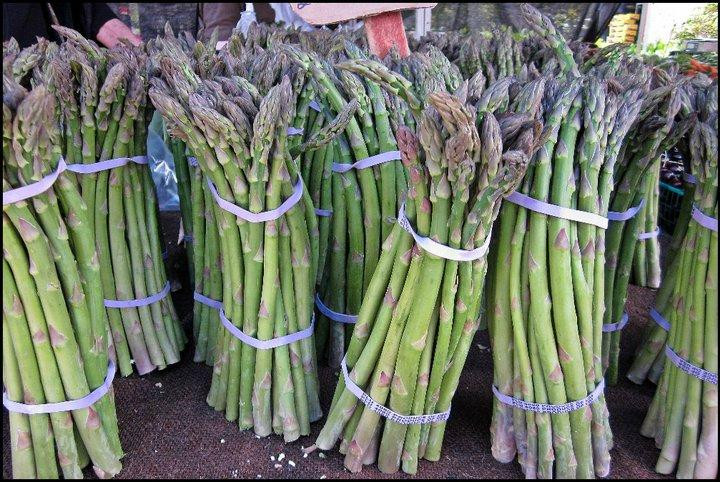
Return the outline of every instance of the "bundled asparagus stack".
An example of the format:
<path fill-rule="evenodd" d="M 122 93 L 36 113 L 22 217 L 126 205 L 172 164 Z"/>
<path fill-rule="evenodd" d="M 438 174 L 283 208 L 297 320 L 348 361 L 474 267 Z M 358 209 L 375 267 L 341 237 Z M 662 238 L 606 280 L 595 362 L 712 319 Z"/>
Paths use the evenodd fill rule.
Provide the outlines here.
<path fill-rule="evenodd" d="M 173 135 L 184 141 L 195 155 L 202 173 L 213 184 L 212 199 L 206 199 L 205 208 L 213 211 L 217 223 L 223 270 L 223 290 L 212 383 L 207 402 L 217 410 L 224 410 L 227 420 L 238 421 L 242 429 L 253 428 L 256 434 L 264 437 L 274 431 L 290 441 L 309 433 L 309 423 L 321 417 L 312 330 L 312 309 L 316 254 L 312 250 L 309 227 L 315 219 L 314 210 L 307 211 L 304 200 L 289 205 L 291 196 L 296 200 L 302 186 L 297 167 L 289 154 L 287 131 L 294 113 L 295 96 L 290 78 L 286 76 L 264 96 L 246 79 L 223 67 L 230 76 L 215 75 L 212 80 L 201 80 L 188 65 L 188 59 L 165 43 L 154 62 L 160 67 L 161 78 L 153 78 L 150 95 L 155 106 L 164 118 Z M 268 345 L 267 341 L 289 335 L 293 341 Z M 276 211 L 283 204 L 282 216 L 260 216 L 265 210 Z M 231 208 L 225 203 L 220 207 L 220 200 L 236 204 Z"/>
<path fill-rule="evenodd" d="M 83 468 L 91 463 L 98 477 L 112 477 L 120 471 L 122 455 L 111 383 L 115 367 L 108 362 L 109 329 L 100 284 L 101 271 L 90 221 L 91 213 L 82 199 L 78 183 L 72 175 L 63 172 L 53 184 L 42 189 L 29 187 L 59 169 L 64 141 L 56 114 L 57 104 L 54 97 L 44 85 L 37 85 L 29 93 L 4 71 L 3 82 L 3 376 L 7 399 L 3 403 L 10 411 L 9 422 L 13 478 L 57 478 L 61 472 L 65 478 L 81 478 Z M 21 188 L 34 193 L 29 195 L 7 192 Z M 92 391 L 102 395 L 98 400 L 88 396 Z M 70 402 L 61 407 L 43 405 Z"/>
<path fill-rule="evenodd" d="M 659 235 L 658 219 L 659 195 L 660 163 L 655 163 L 651 171 L 647 173 L 643 182 L 645 204 L 638 214 L 639 218 L 640 232 L 636 246 L 633 264 L 632 279 L 633 283 L 639 286 L 656 289 L 660 287 L 661 277 Z"/>
<path fill-rule="evenodd" d="M 676 285 L 682 264 L 681 249 L 685 240 L 690 223 L 695 195 L 695 176 L 684 176 L 684 195 L 666 258 L 669 262 L 649 316 L 655 321 L 648 325 L 642 342 L 639 347 L 632 365 L 626 376 L 632 381 L 641 385 L 646 378 L 657 384 L 664 366 L 666 357 L 663 350 L 667 339 L 667 321 L 673 311 L 677 309 L 679 299 L 675 293 Z M 713 126 L 713 119 L 717 117 L 717 92 L 714 84 L 699 78 L 693 82 L 691 102 L 694 110 L 699 113 L 700 122 Z M 703 152 L 695 148 L 691 151 L 687 137 L 678 144 L 684 153 L 684 158 L 692 160 L 690 164 L 685 169 L 691 173 L 695 166 L 702 165 L 704 159 L 696 157 Z"/>
<path fill-rule="evenodd" d="M 419 140 L 408 128 L 399 128 L 397 136 L 409 180 L 409 191 L 404 203 L 405 222 L 395 226 L 383 246 L 383 251 L 362 304 L 327 421 L 316 441 L 316 447 L 328 451 L 341 438 L 340 451 L 346 454 L 345 466 L 355 473 L 376 460 L 381 471 L 392 474 L 400 468 L 407 473 L 416 473 L 418 459 L 439 460 L 447 415 L 475 331 L 486 266 L 484 253 L 501 196 L 513 190 L 523 175 L 537 129 L 535 123 L 509 115 L 516 123 L 499 124 L 492 112 L 508 104 L 508 81 L 479 91 L 464 83 L 457 96 L 437 91 L 428 95 L 429 106 L 422 110 L 410 82 L 373 61 L 352 60 L 339 66 L 366 76 L 396 95 L 400 94 L 416 113 Z M 431 253 L 433 243 L 448 245 L 454 253 L 451 260 Z M 533 83 L 517 94 L 529 102 L 541 87 Z M 357 403 L 360 396 L 365 407 Z"/>
<path fill-rule="evenodd" d="M 385 97 L 377 84 L 371 80 L 364 80 L 347 71 L 336 72 L 322 63 L 316 54 L 287 47 L 287 51 L 295 62 L 310 74 L 313 82 L 308 82 L 300 97 L 299 115 L 308 110 L 309 103 L 314 97 L 326 116 L 337 115 L 336 127 L 327 124 L 326 129 L 344 134 L 323 148 L 315 150 L 312 160 L 303 165 L 303 177 L 308 184 L 317 207 L 332 213 L 330 217 L 320 217 L 318 277 L 319 285 L 317 305 L 324 315 L 318 327 L 318 349 L 327 353 L 330 366 L 338 366 L 343 355 L 355 320 L 381 253 L 381 246 L 394 225 L 400 200 L 406 188 L 405 174 L 400 163 Z M 351 43 L 345 42 L 344 47 L 348 57 L 359 59 L 364 57 L 363 53 Z M 325 117 L 317 113 L 311 132 L 316 131 Z M 382 163 L 363 165 L 363 161 L 371 161 L 377 157 L 385 157 Z M 352 105 L 346 102 L 345 98 L 354 98 Z"/>
<path fill-rule="evenodd" d="M 717 85 L 713 84 L 706 101 L 711 107 L 709 116 L 703 116 L 690 135 L 689 146 L 692 156 L 692 171 L 698 182 L 694 195 L 694 209 L 678 257 L 677 273 L 672 287 L 670 306 L 662 312 L 669 327 L 665 352 L 667 359 L 656 392 L 641 430 L 642 435 L 653 437 L 661 452 L 655 470 L 663 475 L 676 471 L 677 478 L 716 478 L 718 457 L 717 370 L 718 299 L 717 294 L 718 240 L 717 229 L 718 207 Z"/>
<path fill-rule="evenodd" d="M 125 376 L 132 372 L 131 359 L 141 375 L 179 361 L 185 338 L 170 297 L 162 256 L 157 201 L 149 170 L 145 165 L 134 162 L 109 169 L 103 166 L 98 173 L 92 171 L 93 163 L 113 159 L 134 158 L 140 163 L 144 162 L 148 121 L 146 57 L 140 48 L 121 47 L 111 50 L 102 50 L 73 30 L 57 27 L 58 31 L 68 40 L 60 46 L 58 53 L 47 63 L 47 80 L 56 96 L 65 128 L 64 156 L 67 163 L 88 164 L 89 171 L 83 174 L 79 181 L 84 201 L 92 214 L 90 228 L 94 230 L 101 269 L 102 291 L 106 300 L 119 300 L 107 309 L 120 371 Z M 157 294 L 161 298 L 151 303 L 134 303 Z"/>
<path fill-rule="evenodd" d="M 528 24 L 555 49 L 564 80 L 549 82 L 543 102 L 545 127 L 544 144 L 534 158 L 521 189 L 502 206 L 497 243 L 494 247 L 491 288 L 488 297 L 489 327 L 493 349 L 495 401 L 491 428 L 493 457 L 502 462 L 511 462 L 516 455 L 527 478 L 564 478 L 605 476 L 609 473 L 612 439 L 603 392 L 603 370 L 601 365 L 603 314 L 605 307 L 605 233 L 613 183 L 621 150 L 644 105 L 644 79 L 621 72 L 593 72 L 582 77 L 569 49 L 547 18 L 525 4 L 521 9 Z"/>
<path fill-rule="evenodd" d="M 621 160 L 615 167 L 614 184 L 610 208 L 615 214 L 612 218 L 606 234 L 606 247 L 605 302 L 603 346 L 603 366 L 607 371 L 607 379 L 610 384 L 616 384 L 621 330 L 627 319 L 624 309 L 635 250 L 641 230 L 641 219 L 637 215 L 638 207 L 649 201 L 644 199 L 643 181 L 659 161 L 659 153 L 676 144 L 685 134 L 695 119 L 694 111 L 688 101 L 688 83 L 677 83 L 675 78 L 661 71 L 644 69 L 651 89 L 645 97 L 640 114 L 624 145 Z M 643 65 L 638 62 L 628 62 L 626 71 L 638 76 Z"/>

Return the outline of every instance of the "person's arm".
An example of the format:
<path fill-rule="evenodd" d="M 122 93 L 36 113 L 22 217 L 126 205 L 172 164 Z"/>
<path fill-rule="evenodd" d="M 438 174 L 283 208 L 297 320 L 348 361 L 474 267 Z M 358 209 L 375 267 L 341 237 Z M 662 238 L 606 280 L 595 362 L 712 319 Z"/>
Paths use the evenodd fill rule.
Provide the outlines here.
<path fill-rule="evenodd" d="M 92 3 L 90 9 L 91 9 L 90 20 L 90 28 L 98 42 L 109 48 L 113 47 L 119 43 L 121 39 L 126 39 L 134 45 L 141 45 L 142 39 L 133 33 L 129 27 L 116 17 L 106 3 Z"/>

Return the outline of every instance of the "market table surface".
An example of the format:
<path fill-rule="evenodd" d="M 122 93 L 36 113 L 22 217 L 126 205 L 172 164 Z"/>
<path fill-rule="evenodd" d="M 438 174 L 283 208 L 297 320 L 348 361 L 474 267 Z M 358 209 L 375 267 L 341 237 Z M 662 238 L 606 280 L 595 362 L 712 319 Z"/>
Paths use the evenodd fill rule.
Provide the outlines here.
<path fill-rule="evenodd" d="M 375 465 L 365 467 L 361 473 L 354 475 L 343 468 L 343 455 L 336 450 L 323 453 L 316 451 L 304 457 L 302 448 L 314 444 L 312 435 L 285 446 L 281 437 L 275 436 L 259 439 L 250 431 L 242 431 L 205 403 L 210 384 L 211 367 L 192 362 L 193 346 L 188 346 L 181 362 L 162 371 L 116 380 L 114 386 L 122 443 L 126 453 L 119 478 L 319 478 L 408 478 L 402 472 L 389 477 L 379 472 Z M 518 463 L 500 464 L 490 455 L 490 439 L 492 359 L 486 332 L 478 332 L 462 376 L 447 429 L 441 462 L 420 461 L 417 478 L 523 478 Z M 606 389 L 615 444 L 612 454 L 611 478 L 666 478 L 653 471 L 659 452 L 652 440 L 641 437 L 639 429 L 654 392 L 654 385 L 636 386 L 622 376 L 618 385 Z M 181 280 L 183 288 L 173 293 L 173 299 L 187 329 L 191 331 L 192 296 L 186 276 L 184 251 L 172 241 L 177 239 L 180 213 L 162 213 L 161 220 L 169 255 L 170 275 Z M 640 343 L 644 325 L 652 322 L 646 314 L 652 304 L 656 291 L 630 285 L 627 307 L 630 320 L 623 336 L 620 370 L 623 375 L 629 366 L 634 349 Z M 320 367 L 323 409 L 328 409 L 336 378 L 334 371 L 326 367 Z M 9 431 L 3 429 L 3 478 L 11 478 Z M 319 433 L 323 420 L 312 425 L 313 435 Z M 3 428 L 8 424 L 7 412 L 3 410 Z M 95 478 L 89 469 L 85 476 Z"/>

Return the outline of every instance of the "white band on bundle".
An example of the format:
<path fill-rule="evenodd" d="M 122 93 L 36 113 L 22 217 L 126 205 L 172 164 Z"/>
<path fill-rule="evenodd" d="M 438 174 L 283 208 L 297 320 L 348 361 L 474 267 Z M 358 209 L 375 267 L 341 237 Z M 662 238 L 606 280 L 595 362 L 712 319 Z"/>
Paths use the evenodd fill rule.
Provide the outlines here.
<path fill-rule="evenodd" d="M 315 299 L 316 306 L 317 306 L 319 311 L 328 318 L 334 321 L 348 324 L 352 324 L 356 323 L 357 319 L 357 315 L 352 315 L 336 312 L 327 307 L 320 299 L 318 294 L 316 294 Z"/>
<path fill-rule="evenodd" d="M 626 211 L 622 212 L 609 211 L 607 217 L 611 221 L 626 221 L 632 218 L 641 210 L 645 203 L 645 199 L 642 199 L 638 205 L 630 208 Z"/>
<path fill-rule="evenodd" d="M 539 213 L 571 221 L 594 225 L 602 229 L 607 229 L 608 225 L 608 219 L 602 216 L 597 214 L 556 205 L 544 202 L 530 197 L 515 190 L 514 192 L 504 198 L 513 203 Z"/>
<path fill-rule="evenodd" d="M 472 250 L 466 250 L 456 249 L 439 243 L 427 237 L 421 236 L 414 230 L 406 216 L 404 210 L 405 206 L 403 202 L 400 208 L 397 221 L 404 230 L 411 234 L 418 246 L 426 251 L 442 258 L 457 261 L 472 261 L 481 258 L 487 254 L 489 248 L 491 236 L 489 232 L 483 245 Z"/>
<path fill-rule="evenodd" d="M 74 164 L 68 165 L 62 156 L 60 156 L 56 170 L 38 181 L 34 183 L 4 192 L 3 193 L 3 206 L 19 202 L 38 195 L 50 189 L 63 171 L 69 171 L 81 174 L 90 174 L 123 166 L 131 162 L 138 164 L 148 164 L 147 156 L 140 156 L 124 157 L 107 160 L 89 164 Z"/>
<path fill-rule="evenodd" d="M 706 228 L 715 232 L 719 231 L 718 230 L 718 220 L 705 214 L 696 207 L 698 206 L 693 206 L 692 211 L 692 217 L 697 223 Z"/>
<path fill-rule="evenodd" d="M 229 331 L 231 335 L 238 339 L 242 342 L 257 349 L 266 350 L 281 347 L 309 337 L 313 334 L 315 321 L 314 314 L 311 323 L 309 327 L 299 331 L 279 337 L 267 340 L 260 340 L 246 334 L 232 323 L 226 316 L 222 306 L 218 311 L 221 323 Z"/>
<path fill-rule="evenodd" d="M 350 378 L 344 356 L 341 362 L 342 372 L 346 387 L 369 409 L 377 413 L 381 416 L 393 422 L 404 425 L 417 425 L 441 422 L 445 421 L 449 418 L 450 410 L 444 412 L 426 415 L 403 415 L 395 412 L 374 400 L 366 393 Z"/>
<path fill-rule="evenodd" d="M 658 227 L 653 231 L 651 232 L 639 233 L 637 237 L 638 240 L 645 240 L 655 238 L 659 236 L 660 232 L 660 228 Z"/>
<path fill-rule="evenodd" d="M 331 217 L 333 213 L 333 211 L 332 210 L 316 208 L 315 211 L 315 212 L 317 216 L 326 217 Z"/>
<path fill-rule="evenodd" d="M 495 385 L 491 385 L 493 393 L 498 400 L 505 404 L 522 410 L 540 413 L 549 413 L 554 414 L 563 413 L 567 413 L 578 410 L 590 405 L 599 399 L 603 392 L 605 384 L 603 378 L 591 393 L 584 398 L 579 400 L 560 404 L 548 404 L 532 402 L 528 402 L 502 393 L 497 389 Z"/>
<path fill-rule="evenodd" d="M 623 314 L 618 322 L 607 324 L 602 325 L 602 332 L 608 333 L 609 332 L 619 331 L 623 329 L 628 322 L 629 318 L 627 313 L 623 313 Z"/>
<path fill-rule="evenodd" d="M 214 309 L 219 310 L 223 308 L 223 304 L 222 301 L 217 300 L 207 297 L 197 291 L 193 293 L 193 299 L 198 302 Z"/>
<path fill-rule="evenodd" d="M 694 377 L 717 386 L 717 374 L 703 369 L 689 362 L 676 353 L 667 343 L 665 349 L 665 354 L 675 366 Z"/>
<path fill-rule="evenodd" d="M 274 209 L 258 213 L 254 213 L 232 203 L 222 198 L 218 193 L 215 186 L 208 177 L 207 184 L 212 195 L 220 208 L 233 214 L 237 217 L 252 223 L 260 223 L 275 220 L 279 218 L 286 213 L 299 202 L 302 197 L 303 189 L 303 185 L 302 178 L 299 176 L 294 188 L 293 194 L 278 207 Z"/>
<path fill-rule="evenodd" d="M 354 169 L 358 170 L 367 168 L 388 162 L 401 159 L 400 151 L 389 151 L 362 159 L 352 164 L 333 163 L 332 168 L 332 172 L 344 173 Z"/>
<path fill-rule="evenodd" d="M 64 412 L 83 409 L 89 407 L 98 401 L 110 390 L 116 371 L 116 366 L 112 359 L 109 359 L 107 373 L 105 378 L 103 384 L 85 396 L 79 399 L 59 402 L 40 404 L 28 404 L 17 402 L 10 400 L 6 392 L 3 390 L 3 405 L 11 412 L 20 413 L 30 415 Z"/>
<path fill-rule="evenodd" d="M 653 307 L 650 311 L 650 316 L 655 322 L 659 326 L 669 333 L 670 329 L 670 323 Z"/>
<path fill-rule="evenodd" d="M 145 306 L 156 303 L 164 298 L 170 293 L 171 286 L 168 280 L 161 291 L 145 298 L 126 300 L 116 300 L 104 299 L 104 306 L 110 308 L 133 308 Z"/>

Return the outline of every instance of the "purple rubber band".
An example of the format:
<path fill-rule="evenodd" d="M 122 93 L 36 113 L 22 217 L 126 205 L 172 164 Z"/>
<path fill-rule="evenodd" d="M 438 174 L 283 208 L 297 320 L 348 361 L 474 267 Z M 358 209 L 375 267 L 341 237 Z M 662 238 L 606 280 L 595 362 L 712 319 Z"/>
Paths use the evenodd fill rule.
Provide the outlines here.
<path fill-rule="evenodd" d="M 692 213 L 692 217 L 697 223 L 706 228 L 715 232 L 719 231 L 718 230 L 718 220 L 705 214 L 701 211 L 695 206 L 693 206 Z"/>
<path fill-rule="evenodd" d="M 108 361 L 108 370 L 103 384 L 85 396 L 79 399 L 53 403 L 39 404 L 26 404 L 13 401 L 8 398 L 7 393 L 3 390 L 3 404 L 8 411 L 30 415 L 63 412 L 87 408 L 94 404 L 110 390 L 116 371 L 115 363 L 110 359 Z"/>
<path fill-rule="evenodd" d="M 208 178 L 207 183 L 214 198 L 220 208 L 233 214 L 237 217 L 252 223 L 259 223 L 266 222 L 278 219 L 299 202 L 302 197 L 303 189 L 303 184 L 302 179 L 299 175 L 297 182 L 294 188 L 294 193 L 277 208 L 271 210 L 258 213 L 253 213 L 223 199 L 218 193 L 212 181 Z"/>
<path fill-rule="evenodd" d="M 205 296 L 202 294 L 194 291 L 193 295 L 193 299 L 205 305 L 214 309 L 219 310 L 223 308 L 223 304 L 222 301 L 215 300 Z"/>
<path fill-rule="evenodd" d="M 691 174 L 689 173 L 683 173 L 683 180 L 688 183 L 691 184 L 697 184 L 697 178 Z"/>
<path fill-rule="evenodd" d="M 626 221 L 632 218 L 641 210 L 645 203 L 645 199 L 642 199 L 640 203 L 637 206 L 629 208 L 627 211 L 621 212 L 609 211 L 607 215 L 608 220 L 613 221 Z"/>
<path fill-rule="evenodd" d="M 442 258 L 457 261 L 472 261 L 481 258 L 487 254 L 489 248 L 491 235 L 488 234 L 483 245 L 472 250 L 466 250 L 456 249 L 439 243 L 427 237 L 421 236 L 415 232 L 406 216 L 404 210 L 405 206 L 403 202 L 400 208 L 398 216 L 398 222 L 404 230 L 411 234 L 418 246 L 431 253 Z"/>
<path fill-rule="evenodd" d="M 498 400 L 505 404 L 522 410 L 540 413 L 549 413 L 554 414 L 563 413 L 567 413 L 581 409 L 594 403 L 602 395 L 605 385 L 604 379 L 602 379 L 591 393 L 584 398 L 579 400 L 560 404 L 549 404 L 529 402 L 506 395 L 500 392 L 494 384 L 492 388 L 493 393 Z"/>
<path fill-rule="evenodd" d="M 198 165 L 199 165 L 196 157 L 194 156 L 188 156 L 187 159 L 189 165 L 193 167 L 198 167 Z"/>
<path fill-rule="evenodd" d="M 655 323 L 668 332 L 670 331 L 670 323 L 654 308 L 652 308 L 649 313 L 651 318 L 655 321 Z"/>
<path fill-rule="evenodd" d="M 317 216 L 326 217 L 331 217 L 333 213 L 333 211 L 332 210 L 322 209 L 317 208 L 316 210 L 315 208 L 315 212 Z"/>
<path fill-rule="evenodd" d="M 166 250 L 162 252 L 162 256 L 163 260 L 166 260 L 167 259 L 169 255 L 167 250 Z"/>
<path fill-rule="evenodd" d="M 677 354 L 670 346 L 666 344 L 665 349 L 665 353 L 666 355 L 676 367 L 696 378 L 714 385 L 717 385 L 717 374 L 705 370 L 689 362 Z"/>
<path fill-rule="evenodd" d="M 290 136 L 297 135 L 301 135 L 305 132 L 303 128 L 292 127 L 292 126 L 287 128 L 287 135 Z"/>
<path fill-rule="evenodd" d="M 315 318 L 313 315 L 312 321 L 309 327 L 300 331 L 279 337 L 268 340 L 260 340 L 250 336 L 241 331 L 238 327 L 234 326 L 231 321 L 227 319 L 223 308 L 221 307 L 218 311 L 220 319 L 225 328 L 236 338 L 242 342 L 257 349 L 266 350 L 281 347 L 312 336 L 314 330 Z"/>
<path fill-rule="evenodd" d="M 334 321 L 348 324 L 352 324 L 356 323 L 357 319 L 357 315 L 352 315 L 336 312 L 327 307 L 320 299 L 318 294 L 316 294 L 315 299 L 315 303 L 319 311 L 328 318 Z"/>
<path fill-rule="evenodd" d="M 371 410 L 377 413 L 381 416 L 395 423 L 405 425 L 419 425 L 442 422 L 448 420 L 450 413 L 450 409 L 444 412 L 425 415 L 403 415 L 395 412 L 374 400 L 366 393 L 350 378 L 347 367 L 345 357 L 342 358 L 341 365 L 342 371 L 346 387 L 365 405 Z"/>
<path fill-rule="evenodd" d="M 607 229 L 608 225 L 608 219 L 597 214 L 559 206 L 541 201 L 530 197 L 516 191 L 505 197 L 506 200 L 530 210 L 543 214 L 563 219 L 594 225 L 603 229 Z"/>
<path fill-rule="evenodd" d="M 623 329 L 628 322 L 629 318 L 627 313 L 623 313 L 623 314 L 619 322 L 608 324 L 604 324 L 602 328 L 602 332 L 608 333 L 609 332 L 619 331 Z"/>
<path fill-rule="evenodd" d="M 637 237 L 638 240 L 645 240 L 658 237 L 660 233 L 660 228 L 658 227 L 653 231 L 651 232 L 639 233 Z"/>
<path fill-rule="evenodd" d="M 147 297 L 138 299 L 126 300 L 111 300 L 105 299 L 104 302 L 105 307 L 112 308 L 132 308 L 150 305 L 159 301 L 165 297 L 170 293 L 171 286 L 169 282 L 166 282 L 164 288 L 159 292 Z"/>
<path fill-rule="evenodd" d="M 316 100 L 312 100 L 308 105 L 310 108 L 318 112 L 321 112 L 321 108 L 317 101 Z"/>
<path fill-rule="evenodd" d="M 136 156 L 132 157 L 125 157 L 107 160 L 91 164 L 77 164 L 67 165 L 63 157 L 59 158 L 56 170 L 39 181 L 18 188 L 3 192 L 3 205 L 6 205 L 19 202 L 38 195 L 50 189 L 63 171 L 69 171 L 81 174 L 87 174 L 120 167 L 130 162 L 141 164 L 147 164 L 147 156 Z"/>
<path fill-rule="evenodd" d="M 368 168 L 380 164 L 401 159 L 400 151 L 388 151 L 362 159 L 352 164 L 333 163 L 332 168 L 332 172 L 344 173 L 354 169 L 358 170 Z"/>

